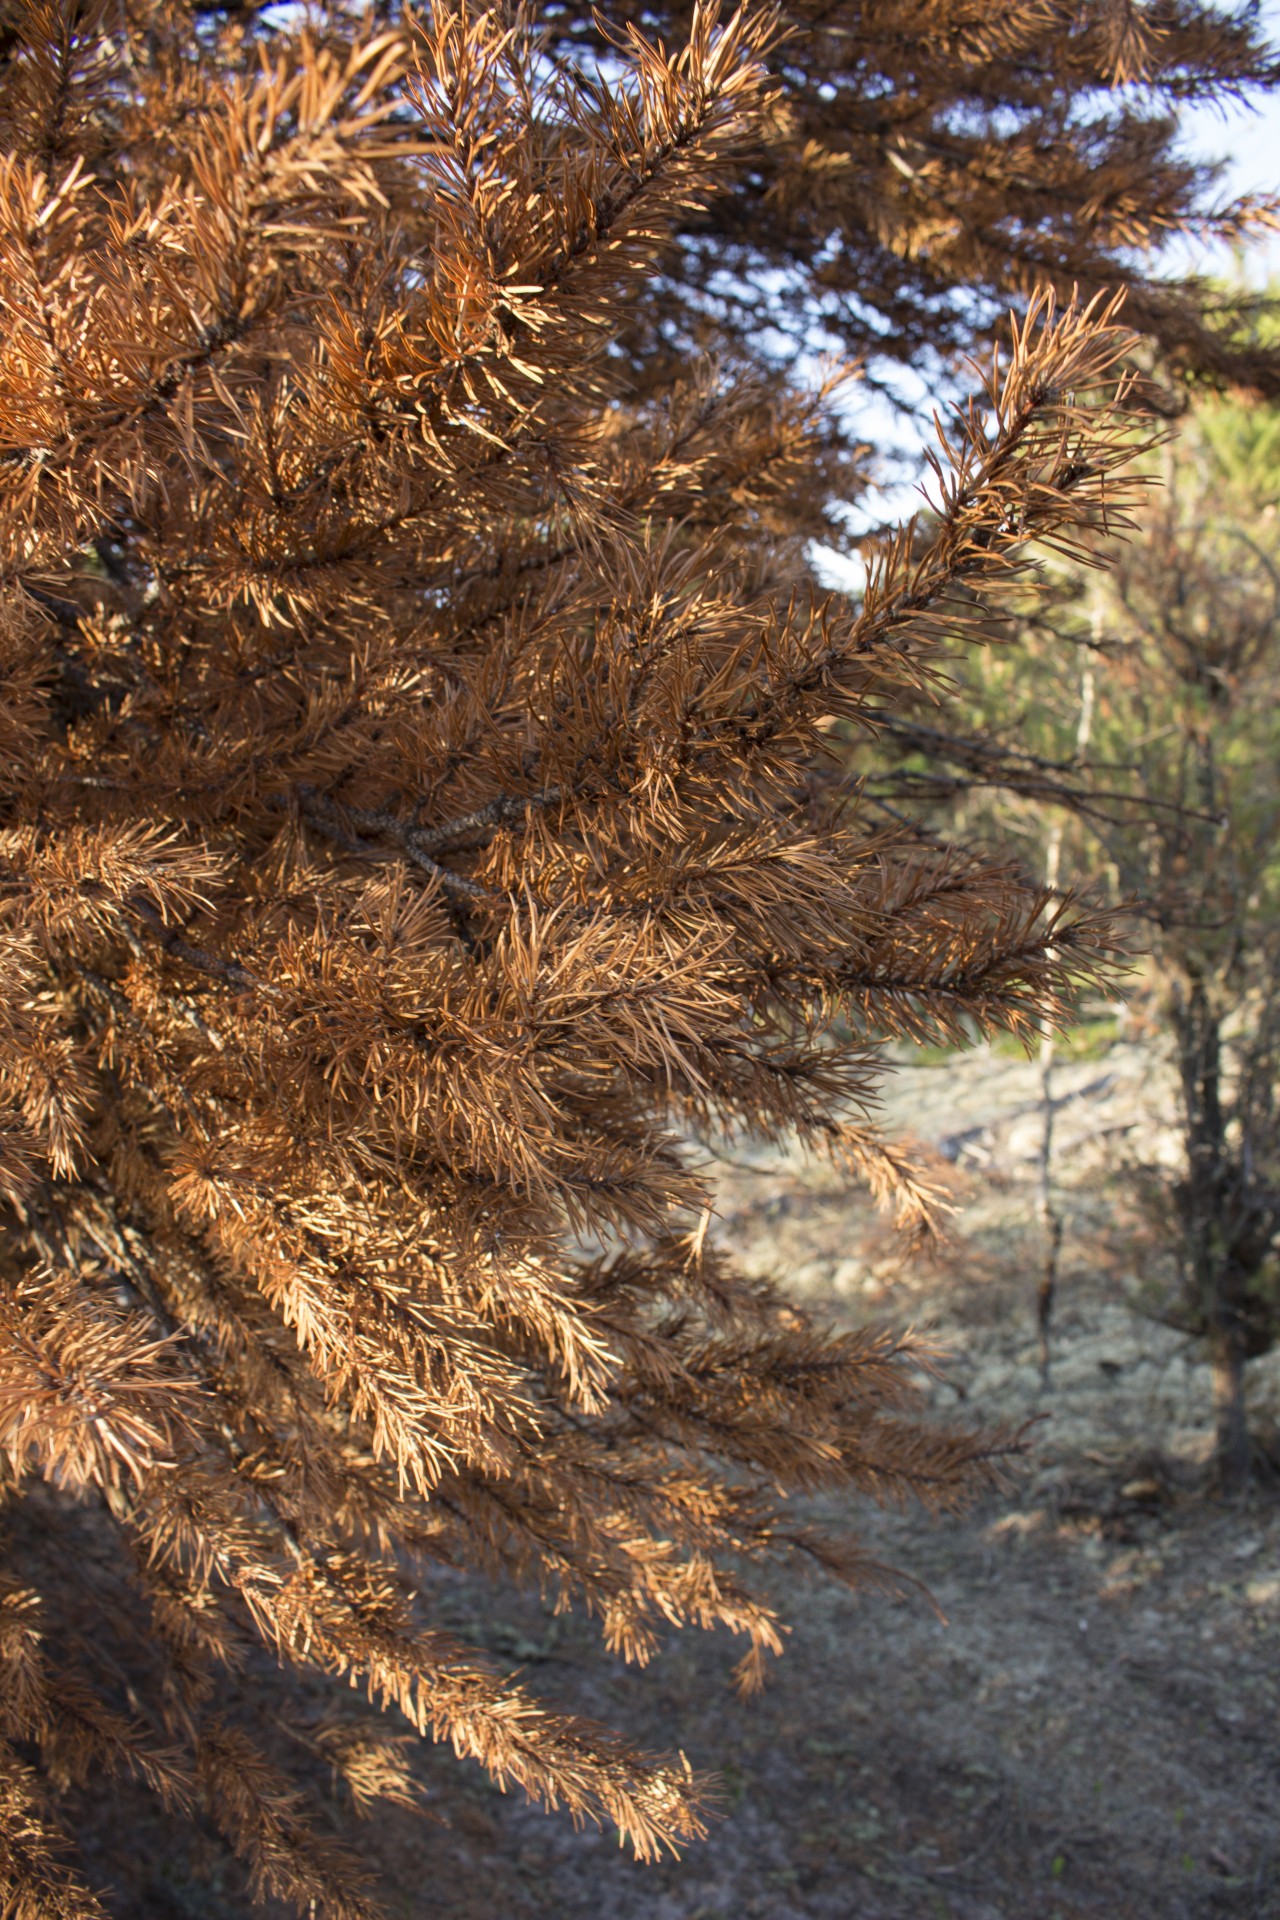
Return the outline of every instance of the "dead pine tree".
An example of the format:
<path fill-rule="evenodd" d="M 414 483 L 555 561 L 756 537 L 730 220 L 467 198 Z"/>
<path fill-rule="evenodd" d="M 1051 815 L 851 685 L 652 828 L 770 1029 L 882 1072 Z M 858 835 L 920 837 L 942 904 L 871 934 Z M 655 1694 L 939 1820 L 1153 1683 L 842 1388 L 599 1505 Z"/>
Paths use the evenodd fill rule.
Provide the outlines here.
<path fill-rule="evenodd" d="M 1105 96 L 1087 168 L 1049 137 L 1067 95 L 1038 81 L 1056 14 L 964 25 L 946 9 L 858 28 L 694 7 L 658 33 L 606 16 L 15 0 L 0 17 L 0 770 L 0 1424 L 6 1560 L 0 1595 L 0 1906 L 16 1920 L 97 1920 L 113 1906 L 67 1855 L 60 1820 L 121 1780 L 152 1794 L 178 1848 L 193 1821 L 242 1861 L 249 1892 L 338 1920 L 378 1911 L 365 1867 L 318 1824 L 296 1754 L 323 1753 L 353 1808 L 415 1799 L 412 1741 L 425 1736 L 573 1819 L 612 1823 L 645 1859 L 699 1835 L 704 1786 L 683 1764 L 546 1706 L 432 1615 L 434 1568 L 513 1577 L 597 1618 L 607 1647 L 642 1662 L 669 1628 L 727 1628 L 749 1689 L 782 1642 L 767 1569 L 814 1562 L 853 1582 L 883 1577 L 856 1545 L 818 1536 L 787 1503 L 817 1486 L 951 1507 L 999 1468 L 1010 1438 L 942 1430 L 920 1417 L 910 1340 L 827 1331 L 721 1257 L 697 1229 L 713 1199 L 685 1146 L 692 1132 L 797 1138 L 856 1167 L 917 1224 L 928 1196 L 867 1116 L 888 1041 L 1000 1030 L 1032 1036 L 1110 963 L 1106 920 L 880 816 L 823 759 L 835 723 L 887 723 L 958 640 L 979 639 L 1031 549 L 1073 551 L 1133 509 L 1134 338 L 1097 285 L 1115 278 L 1166 359 L 1236 366 L 1194 291 L 1141 284 L 1134 249 L 1191 210 L 1204 183 L 1143 131 L 1152 100 L 1267 79 L 1250 20 L 1181 14 L 1135 52 L 1108 10 L 1073 9 L 1068 91 Z M 835 394 L 780 372 L 734 304 L 744 262 L 788 257 L 816 290 L 838 223 L 883 273 L 908 356 L 982 342 L 1013 290 L 1004 357 L 941 444 L 931 515 L 881 543 L 858 601 L 819 590 L 808 557 L 863 463 Z M 990 180 L 991 141 L 936 163 L 920 142 L 967 100 L 993 123 L 1019 101 L 1045 231 L 1032 243 L 1012 172 Z M 865 190 L 813 144 L 832 87 L 877 172 Z M 880 81 L 907 63 L 921 72 L 916 118 L 895 134 Z M 1031 291 L 1044 252 L 1082 282 L 1081 304 Z M 956 208 L 930 238 L 937 165 Z"/>
<path fill-rule="evenodd" d="M 1207 1357 L 1211 1379 L 1214 1478 L 1223 1492 L 1238 1497 L 1249 1489 L 1254 1451 L 1246 1402 L 1247 1363 L 1272 1349 L 1280 1333 L 1280 1121 L 1276 1097 L 1280 1051 L 1280 924 L 1276 853 L 1280 823 L 1275 726 L 1280 579 L 1273 525 L 1254 517 L 1264 469 L 1232 477 L 1233 409 L 1210 409 L 1192 425 L 1165 487 L 1152 501 L 1107 593 L 1107 651 L 1099 700 L 1109 759 L 1126 763 L 1131 805 L 1090 817 L 1088 834 L 1140 914 L 1155 1007 L 1176 1076 L 1179 1164 L 1132 1167 L 1154 1254 L 1167 1254 L 1174 1277 L 1149 1276 L 1139 1300 L 1145 1312 L 1193 1337 Z"/>

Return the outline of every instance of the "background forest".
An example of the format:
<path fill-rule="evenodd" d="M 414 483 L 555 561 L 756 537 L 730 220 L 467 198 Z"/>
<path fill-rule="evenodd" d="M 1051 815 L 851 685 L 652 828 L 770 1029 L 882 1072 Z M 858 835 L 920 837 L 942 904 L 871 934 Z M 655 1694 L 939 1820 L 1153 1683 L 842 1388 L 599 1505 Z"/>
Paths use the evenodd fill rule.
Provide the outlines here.
<path fill-rule="evenodd" d="M 1009 1486 L 943 1527 L 892 1508 L 863 1529 L 880 1554 L 924 1579 L 946 1622 L 916 1593 L 854 1599 L 811 1584 L 789 1593 L 786 1674 L 748 1707 L 730 1701 L 715 1650 L 667 1648 L 641 1688 L 619 1670 L 585 1679 L 576 1630 L 509 1594 L 497 1618 L 464 1581 L 448 1599 L 498 1649 L 648 1734 L 678 1712 L 692 1759 L 722 1770 L 722 1815 L 695 1856 L 647 1875 L 479 1793 L 434 1843 L 467 1874 L 457 1912 L 642 1916 L 899 1917 L 1268 1915 L 1280 1911 L 1275 1841 L 1275 1653 L 1280 1624 L 1280 1379 L 1275 1330 L 1274 993 L 1280 416 L 1266 408 L 1202 399 L 1151 461 L 1161 481 L 1111 573 L 1058 562 L 995 650 L 955 656 L 946 741 L 936 703 L 894 721 L 867 757 L 868 792 L 934 831 L 961 831 L 1063 887 L 1086 881 L 1137 916 L 1130 971 L 1117 992 L 1086 996 L 1065 1033 L 1014 1043 L 902 1049 L 884 1114 L 955 1208 L 944 1245 L 926 1260 L 906 1251 L 857 1183 L 802 1156 L 744 1143 L 720 1151 L 717 1237 L 754 1271 L 786 1274 L 793 1298 L 850 1328 L 914 1317 L 949 1350 L 933 1405 L 1037 1422 L 1031 1456 Z"/>
<path fill-rule="evenodd" d="M 1172 241 L 1240 248 L 1277 228 L 1275 198 L 1230 195 L 1182 139 L 1190 115 L 1275 95 L 1280 67 L 1256 9 L 1176 0 L 823 0 L 765 9 L 258 5 L 246 0 L 2 0 L 0 71 L 0 1916 L 7 1920 L 286 1913 L 345 1920 L 389 1914 L 954 1915 L 1280 1913 L 1274 1818 L 1280 986 L 1276 741 L 1280 340 L 1267 291 L 1175 267 Z M 887 440 L 923 447 L 924 498 L 869 532 Z"/>

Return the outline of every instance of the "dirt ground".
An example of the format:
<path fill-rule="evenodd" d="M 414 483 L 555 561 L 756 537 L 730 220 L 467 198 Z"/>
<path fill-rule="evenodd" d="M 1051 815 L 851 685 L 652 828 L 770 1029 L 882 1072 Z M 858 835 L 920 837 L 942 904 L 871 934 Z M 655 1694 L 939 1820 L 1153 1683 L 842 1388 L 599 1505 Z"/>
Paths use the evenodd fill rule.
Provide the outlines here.
<path fill-rule="evenodd" d="M 888 1117 L 914 1133 L 961 1203 L 954 1246 L 941 1265 L 894 1272 L 884 1233 L 860 1195 L 830 1171 L 744 1150 L 725 1165 L 720 1233 L 751 1263 L 785 1273 L 796 1291 L 846 1321 L 929 1322 L 957 1356 L 932 1393 L 939 1409 L 987 1421 L 1041 1414 L 1032 1455 L 1014 1487 L 957 1522 L 814 1503 L 831 1525 L 855 1528 L 880 1556 L 927 1583 L 946 1621 L 922 1598 L 859 1597 L 819 1584 L 783 1594 L 792 1640 L 764 1697 L 742 1705 L 729 1690 L 732 1644 L 700 1635 L 679 1636 L 643 1675 L 606 1657 L 583 1622 L 551 1620 L 532 1602 L 444 1574 L 435 1595 L 440 1616 L 525 1673 L 547 1698 L 608 1720 L 648 1747 L 677 1747 L 724 1782 L 712 1836 L 680 1862 L 640 1869 L 609 1841 L 503 1796 L 443 1751 L 430 1754 L 432 1821 L 394 1813 L 363 1830 L 364 1849 L 380 1866 L 389 1911 L 412 1920 L 931 1920 L 1197 1920 L 1209 1916 L 1280 1917 L 1280 1497 L 1268 1483 L 1242 1508 L 1223 1510 L 1199 1491 L 1208 1439 L 1206 1371 L 1177 1335 L 1135 1317 L 1130 1303 L 1149 1252 L 1123 1233 L 1117 1154 L 1164 1152 L 1172 1090 L 1142 1045 L 1127 1042 L 1057 1070 L 1058 1172 L 1067 1222 L 1051 1387 L 1038 1381 L 1032 1296 L 1039 1257 L 1032 1189 L 1039 1122 L 1035 1068 L 988 1052 L 897 1076 Z M 123 1870 L 129 1835 L 99 1836 L 94 1879 L 134 1888 L 117 1912 L 158 1920 L 216 1920 L 250 1911 L 232 1880 L 199 1888 L 160 1859 L 149 1881 Z M 1280 1424 L 1280 1366 L 1257 1362 L 1251 1390 L 1260 1431 Z"/>

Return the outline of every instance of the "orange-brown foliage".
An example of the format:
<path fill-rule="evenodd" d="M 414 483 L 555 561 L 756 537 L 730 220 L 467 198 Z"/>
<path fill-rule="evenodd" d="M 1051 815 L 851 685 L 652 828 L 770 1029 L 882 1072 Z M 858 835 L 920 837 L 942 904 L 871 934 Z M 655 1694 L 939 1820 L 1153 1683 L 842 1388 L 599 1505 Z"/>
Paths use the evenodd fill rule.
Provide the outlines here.
<path fill-rule="evenodd" d="M 423 1578 L 440 1561 L 505 1570 L 599 1616 L 608 1645 L 642 1661 L 668 1625 L 725 1626 L 745 1639 L 744 1686 L 781 1643 L 751 1567 L 797 1556 L 858 1580 L 878 1572 L 787 1516 L 785 1493 L 825 1485 L 954 1502 L 1005 1444 L 920 1423 L 908 1341 L 826 1332 L 726 1265 L 703 1233 L 710 1196 L 688 1141 L 700 1131 L 793 1135 L 851 1161 L 919 1225 L 929 1196 L 867 1117 L 884 1038 L 1034 1026 L 1103 955 L 1103 929 L 970 855 L 865 812 L 820 758 L 833 719 L 867 723 L 925 680 L 1039 541 L 1065 546 L 1123 517 L 1133 432 L 1125 334 L 1111 305 L 1031 300 L 985 393 L 949 429 L 931 519 L 883 545 L 858 600 L 819 591 L 805 555 L 849 462 L 833 398 L 771 375 L 745 335 L 713 357 L 692 261 L 793 219 L 800 134 L 780 23 L 696 10 L 671 46 L 590 22 L 577 57 L 516 15 L 318 11 L 298 21 L 149 0 L 18 0 L 0 26 L 0 780 L 0 1432 L 9 1570 L 0 1597 L 0 1909 L 21 1918 L 103 1911 L 59 1851 L 57 1792 L 114 1771 L 143 1781 L 181 1822 L 199 1806 L 247 1862 L 255 1888 L 334 1917 L 374 1911 L 355 1865 L 319 1840 L 271 1745 L 255 1647 L 349 1685 L 554 1807 L 616 1823 L 644 1856 L 698 1833 L 700 1784 L 684 1768 L 547 1709 L 433 1624 Z M 1050 32 L 1053 6 L 1001 21 L 951 4 L 907 10 L 938 74 L 988 64 L 991 89 Z M 320 1724 L 311 1735 L 362 1807 L 415 1794 L 401 1736 L 371 1722 Z M 1135 68 L 1150 18 L 1085 20 L 1071 58 Z M 921 263 L 902 205 L 867 217 L 865 257 Z M 1227 30 L 1196 57 L 1211 81 L 1261 60 Z M 1168 346 L 1213 340 L 1184 297 Z M 884 149 L 897 179 L 922 177 L 901 137 Z M 1094 251 L 1134 237 L 1112 205 Z M 1201 44 L 1191 15 L 1150 29 Z M 823 218 L 856 224 L 838 186 Z M 1059 224 L 1086 213 L 1067 181 Z"/>

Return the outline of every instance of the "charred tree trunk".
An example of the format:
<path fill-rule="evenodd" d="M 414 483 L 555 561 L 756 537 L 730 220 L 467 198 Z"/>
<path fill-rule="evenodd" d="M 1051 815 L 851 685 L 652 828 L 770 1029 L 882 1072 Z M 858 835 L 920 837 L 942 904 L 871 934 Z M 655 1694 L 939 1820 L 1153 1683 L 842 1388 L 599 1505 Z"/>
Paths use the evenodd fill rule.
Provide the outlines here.
<path fill-rule="evenodd" d="M 1222 1059 L 1220 1017 L 1202 976 L 1191 973 L 1175 995 L 1173 1013 L 1183 1100 L 1188 1172 L 1180 1198 L 1185 1260 L 1193 1291 L 1195 1316 L 1205 1331 L 1211 1362 L 1215 1424 L 1215 1471 L 1223 1492 L 1242 1493 L 1249 1483 L 1251 1455 L 1245 1400 L 1245 1365 L 1248 1353 L 1243 1273 L 1233 1254 L 1232 1213 L 1236 1180 L 1227 1144 L 1221 1087 Z"/>
<path fill-rule="evenodd" d="M 1215 1328 L 1209 1340 L 1215 1425 L 1215 1464 L 1217 1477 L 1224 1493 L 1241 1494 L 1247 1490 L 1251 1472 L 1251 1442 L 1248 1428 L 1244 1384 L 1245 1358 L 1241 1341 L 1229 1325 Z"/>

